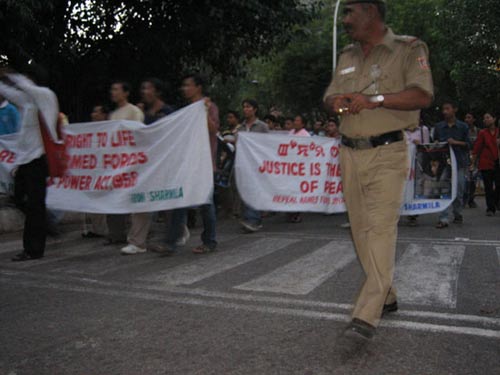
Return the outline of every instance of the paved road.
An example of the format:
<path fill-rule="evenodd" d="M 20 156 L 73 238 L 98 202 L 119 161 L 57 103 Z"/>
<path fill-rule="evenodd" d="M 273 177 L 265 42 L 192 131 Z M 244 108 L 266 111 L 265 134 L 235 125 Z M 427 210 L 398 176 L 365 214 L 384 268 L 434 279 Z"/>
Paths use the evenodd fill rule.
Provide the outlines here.
<path fill-rule="evenodd" d="M 22 246 L 18 235 L 1 236 L 0 261 L 0 374 L 304 374 L 430 375 L 459 374 L 500 375 L 500 218 L 485 218 L 481 209 L 466 210 L 466 224 L 440 231 L 433 228 L 435 217 L 422 217 L 418 228 L 401 226 L 398 249 L 396 284 L 399 290 L 401 310 L 384 320 L 376 338 L 367 345 L 347 343 L 338 337 L 348 320 L 352 302 L 363 278 L 348 232 L 340 228 L 345 216 L 306 215 L 304 223 L 296 225 L 286 224 L 282 215 L 267 219 L 263 231 L 254 235 L 243 235 L 233 221 L 223 221 L 219 226 L 219 252 L 205 256 L 191 255 L 189 247 L 197 245 L 198 230 L 194 231 L 186 249 L 175 257 L 161 258 L 151 253 L 130 257 L 120 256 L 118 248 L 103 248 L 100 240 L 82 240 L 76 228 L 71 228 L 57 241 L 51 240 L 45 259 L 15 265 L 8 260 Z M 161 236 L 162 226 L 157 224 L 152 237 Z"/>

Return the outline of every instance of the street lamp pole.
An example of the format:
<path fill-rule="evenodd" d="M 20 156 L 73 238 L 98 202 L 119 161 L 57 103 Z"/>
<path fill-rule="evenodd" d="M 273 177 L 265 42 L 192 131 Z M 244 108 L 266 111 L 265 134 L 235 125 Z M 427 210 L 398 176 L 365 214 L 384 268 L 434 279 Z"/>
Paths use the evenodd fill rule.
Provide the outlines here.
<path fill-rule="evenodd" d="M 332 76 L 335 75 L 336 68 L 337 62 L 337 33 L 338 14 L 341 0 L 337 0 L 336 3 L 334 12 L 333 27 L 333 65 Z"/>

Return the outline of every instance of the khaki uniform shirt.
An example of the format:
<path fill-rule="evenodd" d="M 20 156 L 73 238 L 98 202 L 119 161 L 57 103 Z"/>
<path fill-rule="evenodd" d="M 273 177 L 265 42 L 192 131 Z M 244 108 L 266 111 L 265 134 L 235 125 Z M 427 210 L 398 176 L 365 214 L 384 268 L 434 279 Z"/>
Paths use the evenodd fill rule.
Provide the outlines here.
<path fill-rule="evenodd" d="M 356 43 L 346 47 L 341 54 L 335 75 L 325 94 L 325 99 L 330 96 L 357 92 L 368 95 L 389 94 L 397 93 L 416 86 L 433 96 L 433 85 L 432 76 L 428 60 L 428 49 L 425 43 L 414 37 L 395 35 L 389 28 L 382 43 L 374 47 L 370 54 L 365 57 L 360 44 Z M 364 110 L 356 115 L 346 114 L 342 116 L 340 131 L 343 135 L 352 138 L 358 138 L 374 136 L 393 131 L 415 128 L 419 123 L 419 117 L 420 111 L 406 111 L 392 110 L 381 107 L 373 110 Z"/>

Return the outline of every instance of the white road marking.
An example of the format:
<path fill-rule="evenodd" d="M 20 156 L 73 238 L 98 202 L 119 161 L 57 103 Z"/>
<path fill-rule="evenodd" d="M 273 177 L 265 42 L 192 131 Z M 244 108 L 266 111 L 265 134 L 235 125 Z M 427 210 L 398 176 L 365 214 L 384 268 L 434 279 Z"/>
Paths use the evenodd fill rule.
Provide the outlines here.
<path fill-rule="evenodd" d="M 402 256 L 396 267 L 396 274 L 394 284 L 399 291 L 398 294 L 401 302 L 417 305 L 428 305 L 452 308 L 456 308 L 457 290 L 459 271 L 465 252 L 465 246 L 461 245 L 450 246 L 436 245 L 427 246 L 416 244 L 410 244 Z"/>
<path fill-rule="evenodd" d="M 499 266 L 500 264 L 500 247 L 497 247 L 496 250 L 499 262 Z"/>
<path fill-rule="evenodd" d="M 398 236 L 398 243 L 423 243 L 430 242 L 434 244 L 447 245 L 451 245 L 464 244 L 470 246 L 474 246 L 474 245 L 483 247 L 500 246 L 500 241 L 492 240 L 468 239 L 446 238 L 432 237 L 410 237 Z M 350 234 L 342 235 L 316 234 L 308 232 L 267 232 L 265 233 L 257 233 L 255 236 L 277 237 L 298 238 L 305 240 L 307 239 L 326 240 L 350 241 Z"/>
<path fill-rule="evenodd" d="M 45 281 L 58 281 L 63 283 L 69 285 L 79 282 L 96 286 L 115 288 L 122 290 L 128 290 L 135 289 L 145 291 L 152 291 L 179 294 L 184 294 L 203 298 L 220 299 L 260 303 L 268 303 L 278 305 L 285 305 L 321 309 L 349 311 L 353 309 L 353 305 L 304 299 L 268 296 L 261 296 L 249 294 L 213 291 L 204 289 L 157 285 L 136 282 L 130 283 L 117 282 L 77 277 L 34 273 L 28 271 L 6 270 L 0 270 L 0 275 L 8 277 L 29 277 L 30 279 L 41 280 L 37 284 L 45 284 Z M 390 315 L 392 317 L 413 317 L 421 319 L 430 319 L 454 322 L 465 322 L 490 326 L 500 326 L 500 318 L 494 318 L 482 316 L 426 311 L 406 310 L 401 310 Z M 16 283 L 19 279 L 11 279 Z"/>
<path fill-rule="evenodd" d="M 203 257 L 190 263 L 167 269 L 159 273 L 143 278 L 143 280 L 159 282 L 168 285 L 190 285 L 220 273 L 231 269 L 265 256 L 285 248 L 300 241 L 295 239 L 277 238 L 263 238 L 251 243 L 240 246 L 237 250 L 231 250 Z"/>
<path fill-rule="evenodd" d="M 333 241 L 321 248 L 267 274 L 255 279 L 235 287 L 236 289 L 252 291 L 280 293 L 295 295 L 307 295 L 339 271 L 356 259 L 355 252 L 352 243 Z"/>
<path fill-rule="evenodd" d="M 89 287 L 81 287 L 55 284 L 51 282 L 45 283 L 42 285 L 36 282 L 14 280 L 10 280 L 18 285 L 31 288 L 48 289 L 108 296 L 122 298 L 134 298 L 138 299 L 205 307 L 227 309 L 238 311 L 257 312 L 261 313 L 297 317 L 309 319 L 317 319 L 341 322 L 348 322 L 350 318 L 347 314 L 342 314 L 309 310 L 275 307 L 230 303 L 223 301 L 210 301 L 188 297 L 178 297 L 161 295 L 144 292 L 134 292 L 123 290 L 98 289 Z M 393 320 L 382 322 L 381 327 L 414 330 L 424 332 L 441 333 L 445 333 L 496 339 L 500 339 L 500 331 L 466 326 L 453 326 L 404 321 Z"/>

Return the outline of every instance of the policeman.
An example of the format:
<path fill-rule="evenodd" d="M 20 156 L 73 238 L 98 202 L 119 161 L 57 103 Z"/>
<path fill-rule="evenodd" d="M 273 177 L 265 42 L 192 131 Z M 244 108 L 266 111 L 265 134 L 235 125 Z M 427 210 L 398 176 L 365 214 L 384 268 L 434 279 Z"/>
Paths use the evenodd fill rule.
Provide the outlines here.
<path fill-rule="evenodd" d="M 325 105 L 329 112 L 340 114 L 342 118 L 340 129 L 342 136 L 341 161 L 344 191 L 356 251 L 366 276 L 353 311 L 352 320 L 344 334 L 349 337 L 372 338 L 383 314 L 397 310 L 397 301 L 393 281 L 398 223 L 408 169 L 408 152 L 403 130 L 417 127 L 419 120 L 419 110 L 431 106 L 433 95 L 433 85 L 426 44 L 414 37 L 396 35 L 385 24 L 386 7 L 385 0 L 345 0 L 343 10 L 343 25 L 354 43 L 343 50 L 333 79 L 324 96 Z"/>

